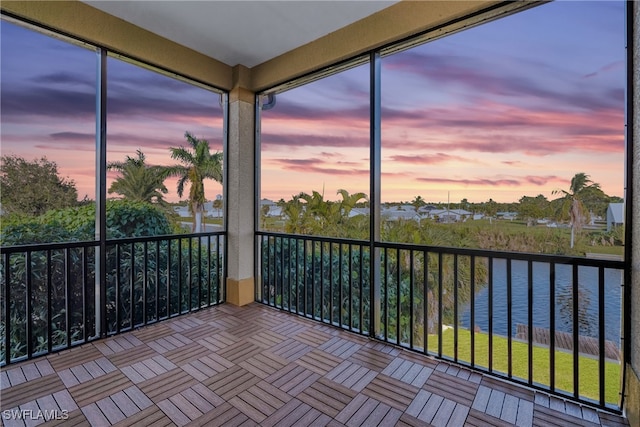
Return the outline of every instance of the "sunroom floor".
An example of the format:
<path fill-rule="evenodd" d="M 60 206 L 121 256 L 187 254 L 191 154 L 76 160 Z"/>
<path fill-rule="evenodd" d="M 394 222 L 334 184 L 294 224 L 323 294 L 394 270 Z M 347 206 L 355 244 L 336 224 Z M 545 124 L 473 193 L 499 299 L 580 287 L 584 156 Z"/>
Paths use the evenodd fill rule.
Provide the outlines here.
<path fill-rule="evenodd" d="M 455 365 L 424 356 L 254 303 L 244 307 L 222 305 L 172 319 L 93 343 L 3 368 L 0 372 L 2 421 L 3 425 L 182 426 L 186 425 L 263 426 L 394 426 L 627 426 L 626 419 L 477 373 Z"/>

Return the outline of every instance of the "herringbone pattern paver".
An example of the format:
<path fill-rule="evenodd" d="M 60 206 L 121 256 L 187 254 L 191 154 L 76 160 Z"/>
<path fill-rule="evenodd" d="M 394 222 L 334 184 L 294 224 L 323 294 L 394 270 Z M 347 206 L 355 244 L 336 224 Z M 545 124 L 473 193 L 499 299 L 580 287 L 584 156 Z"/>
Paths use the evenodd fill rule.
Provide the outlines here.
<path fill-rule="evenodd" d="M 130 426 L 383 426 L 583 426 L 626 425 L 625 419 L 480 374 L 460 366 L 425 356 L 256 304 L 243 307 L 223 305 L 176 318 L 45 357 L 0 369 L 2 398 L 0 410 L 3 425 Z M 43 414 L 49 418 L 23 422 L 11 414 Z"/>

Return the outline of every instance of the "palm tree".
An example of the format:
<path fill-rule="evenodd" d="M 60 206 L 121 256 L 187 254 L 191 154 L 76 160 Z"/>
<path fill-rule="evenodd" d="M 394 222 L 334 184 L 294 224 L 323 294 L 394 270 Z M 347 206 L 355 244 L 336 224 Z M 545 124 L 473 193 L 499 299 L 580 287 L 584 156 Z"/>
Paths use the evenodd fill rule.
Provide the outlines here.
<path fill-rule="evenodd" d="M 208 140 L 195 138 L 191 133 L 185 131 L 185 136 L 189 145 L 187 148 L 181 146 L 177 148 L 170 147 L 171 157 L 183 164 L 167 167 L 167 175 L 178 177 L 177 190 L 179 197 L 183 196 L 185 183 L 190 182 L 189 199 L 189 209 L 194 218 L 192 232 L 204 231 L 204 224 L 202 220 L 204 212 L 205 195 L 204 186 L 204 179 L 212 179 L 222 184 L 223 177 L 222 164 L 223 156 L 221 152 L 211 153 Z"/>
<path fill-rule="evenodd" d="M 588 214 L 581 200 L 581 194 L 590 189 L 599 189 L 599 184 L 593 182 L 587 174 L 581 172 L 576 174 L 571 180 L 569 191 L 558 189 L 554 190 L 551 194 L 563 194 L 563 202 L 560 211 L 560 216 L 563 217 L 569 216 L 571 228 L 571 238 L 570 247 L 573 248 L 575 240 L 575 232 L 580 229 Z"/>
<path fill-rule="evenodd" d="M 150 166 L 145 163 L 145 154 L 138 148 L 136 157 L 126 156 L 125 162 L 111 162 L 106 166 L 110 170 L 114 170 L 122 173 L 111 185 L 108 190 L 109 194 L 115 193 L 120 195 L 127 199 L 135 201 L 164 204 L 163 194 L 167 194 L 168 190 L 163 183 L 167 176 L 165 168 L 161 166 Z"/>
<path fill-rule="evenodd" d="M 416 211 L 417 213 L 420 208 L 421 207 L 427 205 L 422 197 L 423 196 L 417 195 L 411 202 L 411 203 Z"/>
<path fill-rule="evenodd" d="M 347 190 L 341 189 L 336 192 L 342 196 L 342 200 L 340 203 L 341 210 L 344 217 L 348 218 L 351 211 L 356 205 L 360 200 L 368 201 L 366 193 L 361 192 L 350 194 Z"/>

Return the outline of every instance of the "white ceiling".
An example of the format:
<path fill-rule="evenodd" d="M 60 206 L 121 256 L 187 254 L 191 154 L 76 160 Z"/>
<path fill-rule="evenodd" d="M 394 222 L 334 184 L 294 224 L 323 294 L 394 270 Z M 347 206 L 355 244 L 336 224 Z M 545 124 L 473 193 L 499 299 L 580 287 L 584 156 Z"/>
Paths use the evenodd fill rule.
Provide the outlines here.
<path fill-rule="evenodd" d="M 139 0 L 131 1 L 85 0 L 84 2 L 103 11 L 232 66 L 239 64 L 252 67 L 368 16 L 397 2 L 393 0 L 310 1 L 306 0 L 288 1 L 257 0 L 251 1 L 173 1 Z"/>

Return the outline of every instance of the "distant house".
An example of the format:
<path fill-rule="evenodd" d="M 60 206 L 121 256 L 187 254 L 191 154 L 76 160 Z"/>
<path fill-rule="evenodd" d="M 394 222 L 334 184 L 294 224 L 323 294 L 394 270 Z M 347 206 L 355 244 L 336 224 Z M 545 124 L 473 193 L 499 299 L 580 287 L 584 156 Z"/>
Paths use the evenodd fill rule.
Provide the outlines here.
<path fill-rule="evenodd" d="M 620 226 L 624 226 L 624 203 L 611 203 L 608 205 L 606 218 L 607 224 L 607 231 L 611 231 L 613 227 Z"/>
<path fill-rule="evenodd" d="M 260 212 L 262 216 L 269 217 L 281 217 L 283 214 L 282 207 L 278 206 L 276 202 L 268 199 L 260 199 Z"/>
<path fill-rule="evenodd" d="M 434 219 L 436 219 L 440 222 L 449 223 L 454 222 L 458 222 L 463 221 L 472 216 L 472 212 L 462 209 L 452 209 L 450 210 L 446 209 L 441 210 L 433 210 L 429 212 L 429 216 Z"/>
<path fill-rule="evenodd" d="M 349 218 L 362 215 L 369 215 L 370 213 L 369 208 L 353 208 L 349 213 Z"/>
<path fill-rule="evenodd" d="M 404 205 L 407 206 L 411 206 L 411 208 L 404 209 L 400 209 L 400 207 L 394 207 L 381 209 L 380 213 L 381 217 L 387 220 L 401 220 L 399 219 L 408 220 L 412 219 L 418 221 L 422 218 L 416 212 L 414 208 L 410 205 Z"/>
<path fill-rule="evenodd" d="M 518 213 L 516 212 L 497 212 L 496 217 L 499 219 L 508 220 L 512 221 L 518 217 Z"/>
<path fill-rule="evenodd" d="M 188 206 L 176 206 L 173 208 L 176 214 L 177 214 L 181 217 L 187 217 L 191 216 L 191 214 Z"/>

